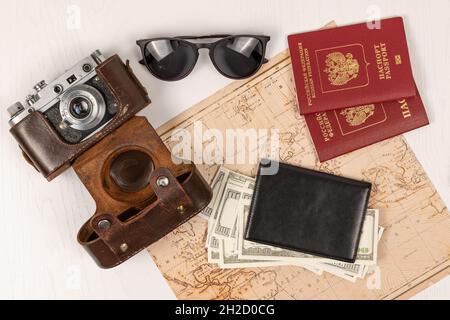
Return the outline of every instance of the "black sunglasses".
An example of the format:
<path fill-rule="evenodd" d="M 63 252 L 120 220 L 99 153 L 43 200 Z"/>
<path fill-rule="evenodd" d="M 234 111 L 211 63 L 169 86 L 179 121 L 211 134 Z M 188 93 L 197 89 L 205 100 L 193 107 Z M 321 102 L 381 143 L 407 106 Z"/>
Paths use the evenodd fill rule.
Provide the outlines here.
<path fill-rule="evenodd" d="M 241 79 L 249 77 L 255 74 L 267 60 L 265 57 L 267 43 L 270 41 L 270 37 L 266 36 L 244 35 L 212 35 L 199 37 L 193 36 L 188 36 L 168 38 L 158 38 L 141 40 L 137 41 L 137 45 L 141 48 L 143 59 L 139 62 L 147 67 L 147 68 L 156 78 L 167 81 L 172 81 L 181 80 L 191 73 L 198 60 L 199 54 L 199 49 L 208 49 L 210 57 L 216 69 L 224 76 L 233 79 Z M 202 39 L 221 39 L 215 42 L 202 43 L 187 41 L 188 40 L 199 40 Z"/>

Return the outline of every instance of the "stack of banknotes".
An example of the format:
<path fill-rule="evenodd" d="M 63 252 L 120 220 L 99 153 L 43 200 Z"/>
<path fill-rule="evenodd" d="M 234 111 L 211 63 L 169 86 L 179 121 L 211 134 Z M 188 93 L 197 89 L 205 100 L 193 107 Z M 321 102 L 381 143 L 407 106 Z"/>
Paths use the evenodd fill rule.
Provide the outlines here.
<path fill-rule="evenodd" d="M 199 215 L 208 220 L 208 232 L 206 242 L 209 263 L 216 263 L 222 268 L 247 268 L 289 265 L 298 266 L 320 275 L 324 272 L 328 272 L 352 282 L 364 278 L 367 273 L 375 269 L 377 262 L 377 251 L 378 243 L 384 230 L 378 223 L 380 213 L 375 209 L 368 209 L 366 215 L 357 255 L 356 263 L 347 263 L 339 261 L 315 256 L 308 254 L 260 244 L 245 240 L 244 235 L 248 218 L 255 181 L 253 178 L 237 173 L 221 167 L 212 182 L 213 198 L 209 205 Z"/>

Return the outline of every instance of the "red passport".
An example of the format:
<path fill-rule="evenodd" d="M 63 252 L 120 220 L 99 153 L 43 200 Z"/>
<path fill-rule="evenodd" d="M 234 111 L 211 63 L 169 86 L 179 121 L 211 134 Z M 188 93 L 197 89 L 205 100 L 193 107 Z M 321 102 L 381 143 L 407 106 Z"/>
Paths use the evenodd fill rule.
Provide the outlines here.
<path fill-rule="evenodd" d="M 294 35 L 288 37 L 290 51 L 300 110 L 300 114 L 308 114 L 317 112 L 394 100 L 415 95 L 415 86 L 409 58 L 407 42 L 402 17 L 381 20 L 380 29 L 370 29 L 366 23 L 315 31 Z"/>
<path fill-rule="evenodd" d="M 352 151 L 412 130 L 430 124 L 421 97 L 417 91 L 415 97 L 376 104 L 371 104 L 305 115 L 306 122 L 310 132 L 320 161 L 323 162 Z"/>

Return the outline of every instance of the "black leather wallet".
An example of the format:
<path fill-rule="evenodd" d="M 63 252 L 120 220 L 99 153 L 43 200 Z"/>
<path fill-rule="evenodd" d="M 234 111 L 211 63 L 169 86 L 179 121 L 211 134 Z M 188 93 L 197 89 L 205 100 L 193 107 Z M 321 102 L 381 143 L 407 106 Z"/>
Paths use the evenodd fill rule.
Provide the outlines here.
<path fill-rule="evenodd" d="M 260 165 L 245 235 L 246 239 L 255 242 L 348 262 L 355 262 L 361 233 L 371 189 L 371 184 L 351 179 L 284 164 L 280 164 L 277 175 L 265 175 L 264 170 L 274 165 L 264 160 Z"/>

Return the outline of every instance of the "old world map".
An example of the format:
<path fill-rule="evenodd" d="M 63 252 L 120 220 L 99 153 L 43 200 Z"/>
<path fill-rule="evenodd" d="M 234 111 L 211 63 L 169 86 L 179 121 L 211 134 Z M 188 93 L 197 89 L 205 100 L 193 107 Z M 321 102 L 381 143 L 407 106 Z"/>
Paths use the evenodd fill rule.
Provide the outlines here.
<path fill-rule="evenodd" d="M 168 146 L 172 148 L 171 135 L 173 130 L 181 128 L 192 131 L 194 121 L 202 121 L 204 128 L 212 128 L 220 130 L 243 128 L 275 128 L 279 130 L 281 139 L 280 152 L 281 161 L 299 166 L 372 182 L 373 188 L 369 207 L 380 209 L 380 225 L 386 229 L 379 246 L 378 268 L 362 280 L 351 283 L 328 274 L 318 276 L 300 267 L 290 266 L 244 269 L 223 269 L 208 263 L 206 245 L 207 220 L 196 217 L 147 249 L 178 298 L 183 299 L 388 299 L 404 297 L 422 287 L 430 284 L 433 277 L 448 274 L 450 247 L 450 217 L 449 212 L 403 137 L 395 137 L 324 163 L 319 162 L 304 120 L 299 114 L 297 105 L 289 55 L 287 51 L 273 58 L 256 76 L 248 80 L 235 82 L 164 125 L 158 131 Z M 227 168 L 255 177 L 257 166 L 253 165 L 231 165 Z M 212 180 L 219 166 L 198 165 L 199 169 L 208 181 Z"/>

